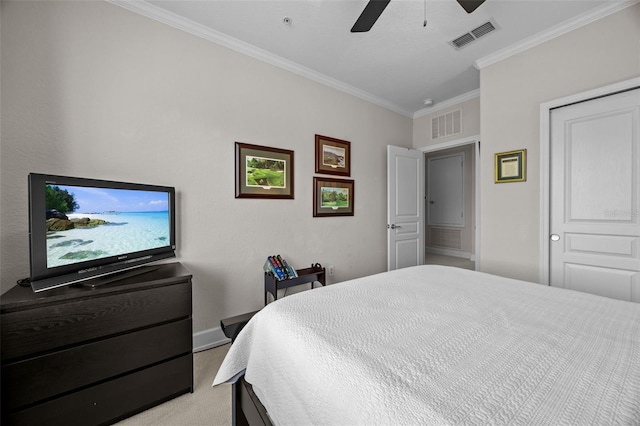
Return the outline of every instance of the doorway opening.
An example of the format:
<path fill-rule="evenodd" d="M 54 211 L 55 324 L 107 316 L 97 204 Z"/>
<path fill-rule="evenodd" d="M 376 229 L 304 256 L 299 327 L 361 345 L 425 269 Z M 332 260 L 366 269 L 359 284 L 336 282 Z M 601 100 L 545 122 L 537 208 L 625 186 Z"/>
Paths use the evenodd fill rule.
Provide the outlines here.
<path fill-rule="evenodd" d="M 478 271 L 479 239 L 478 233 L 479 225 L 479 155 L 480 147 L 479 136 L 421 148 L 425 156 L 425 211 L 426 215 L 425 232 L 425 264 L 434 264 L 459 267 Z"/>

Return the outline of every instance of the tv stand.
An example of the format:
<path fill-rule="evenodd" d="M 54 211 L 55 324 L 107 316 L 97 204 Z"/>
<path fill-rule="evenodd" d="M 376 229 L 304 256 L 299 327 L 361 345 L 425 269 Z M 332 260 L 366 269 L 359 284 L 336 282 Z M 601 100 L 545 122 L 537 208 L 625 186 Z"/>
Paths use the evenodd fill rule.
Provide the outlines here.
<path fill-rule="evenodd" d="M 2 425 L 97 425 L 113 423 L 182 394 L 193 391 L 192 318 L 191 274 L 178 262 L 135 271 L 140 274 L 119 276 L 118 280 L 98 287 L 68 286 L 35 293 L 31 289 L 16 285 L 0 297 L 1 385 Z"/>

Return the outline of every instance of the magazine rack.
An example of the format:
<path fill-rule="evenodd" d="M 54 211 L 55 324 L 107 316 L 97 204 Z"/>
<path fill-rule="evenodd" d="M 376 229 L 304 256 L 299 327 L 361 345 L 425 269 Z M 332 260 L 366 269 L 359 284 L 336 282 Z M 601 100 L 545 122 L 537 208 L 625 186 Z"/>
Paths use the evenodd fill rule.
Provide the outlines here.
<path fill-rule="evenodd" d="M 265 307 L 268 302 L 268 295 L 271 294 L 273 301 L 277 300 L 278 296 L 277 297 L 278 290 L 307 283 L 311 283 L 311 289 L 314 289 L 314 282 L 319 282 L 322 286 L 326 286 L 325 275 L 325 268 L 318 263 L 310 265 L 312 267 L 296 270 L 298 277 L 289 279 L 279 280 L 270 272 L 265 272 L 264 284 L 265 288 Z"/>

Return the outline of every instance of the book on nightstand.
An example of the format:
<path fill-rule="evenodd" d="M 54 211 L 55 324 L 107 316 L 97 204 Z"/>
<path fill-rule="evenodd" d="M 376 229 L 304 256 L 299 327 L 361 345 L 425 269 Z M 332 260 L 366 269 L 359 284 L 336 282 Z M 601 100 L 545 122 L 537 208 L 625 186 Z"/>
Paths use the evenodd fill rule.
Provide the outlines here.
<path fill-rule="evenodd" d="M 288 278 L 294 278 L 298 277 L 298 275 L 295 269 L 288 264 L 287 261 L 278 254 L 276 257 L 279 262 L 285 271 L 285 275 L 286 274 Z"/>
<path fill-rule="evenodd" d="M 297 277 L 298 275 L 294 268 L 291 267 L 282 256 L 278 255 L 274 255 L 272 256 L 268 256 L 263 268 L 266 273 L 271 273 L 275 278 L 279 280 L 283 280 Z"/>

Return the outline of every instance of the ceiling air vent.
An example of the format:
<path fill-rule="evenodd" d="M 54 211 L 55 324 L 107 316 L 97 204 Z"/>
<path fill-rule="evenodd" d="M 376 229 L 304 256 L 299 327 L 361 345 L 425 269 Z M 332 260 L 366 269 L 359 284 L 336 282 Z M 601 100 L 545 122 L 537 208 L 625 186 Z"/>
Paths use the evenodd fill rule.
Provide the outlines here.
<path fill-rule="evenodd" d="M 499 28 L 493 21 L 489 21 L 466 33 L 449 42 L 454 48 L 459 49 L 476 40 L 492 32 Z"/>

